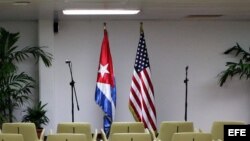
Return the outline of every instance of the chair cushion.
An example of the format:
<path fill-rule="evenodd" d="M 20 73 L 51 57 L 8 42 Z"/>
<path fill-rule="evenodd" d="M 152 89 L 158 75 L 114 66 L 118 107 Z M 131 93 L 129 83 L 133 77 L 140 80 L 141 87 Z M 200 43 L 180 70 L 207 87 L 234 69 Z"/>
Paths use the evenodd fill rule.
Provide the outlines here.
<path fill-rule="evenodd" d="M 74 133 L 76 134 L 68 133 L 57 133 L 59 134 L 48 135 L 47 137 L 47 141 L 87 141 L 86 136 L 84 134 L 80 134 Z"/>
<path fill-rule="evenodd" d="M 0 141 L 24 141 L 23 138 L 24 137 L 20 134 L 13 134 L 5 133 L 1 133 L 0 136 Z"/>
<path fill-rule="evenodd" d="M 91 141 L 92 139 L 91 131 L 91 127 L 90 123 L 82 122 L 73 122 L 75 123 L 69 122 L 62 122 L 64 123 L 59 123 L 57 126 L 57 133 L 78 133 L 85 134 L 88 141 Z"/>
<path fill-rule="evenodd" d="M 172 141 L 195 141 L 193 140 L 198 141 L 212 141 L 212 137 L 210 133 L 197 133 L 187 132 L 184 132 L 180 133 L 174 133 L 172 139 Z"/>
<path fill-rule="evenodd" d="M 194 132 L 193 122 L 177 121 L 165 121 L 161 123 L 158 138 L 159 139 L 162 141 L 171 141 L 172 137 L 174 133 L 183 132 Z"/>
<path fill-rule="evenodd" d="M 117 133 L 144 133 L 145 131 L 144 126 L 142 122 L 113 122 L 111 126 L 110 133 L 110 134 Z"/>
<path fill-rule="evenodd" d="M 151 141 L 151 135 L 148 133 L 114 133 L 113 135 L 112 133 L 109 139 L 109 141 Z"/>
<path fill-rule="evenodd" d="M 212 125 L 211 131 L 212 137 L 212 139 L 216 140 L 219 139 L 224 140 L 224 125 L 242 125 L 246 124 L 242 121 L 214 121 Z"/>

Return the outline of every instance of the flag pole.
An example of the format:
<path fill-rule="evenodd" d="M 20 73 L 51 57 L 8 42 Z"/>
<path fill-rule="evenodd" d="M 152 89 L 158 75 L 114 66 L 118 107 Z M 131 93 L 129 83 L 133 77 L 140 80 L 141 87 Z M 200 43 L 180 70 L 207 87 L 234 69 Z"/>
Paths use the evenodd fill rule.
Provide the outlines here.
<path fill-rule="evenodd" d="M 186 73 L 185 72 L 186 76 L 186 77 L 184 81 L 186 87 L 185 94 L 185 115 L 184 118 L 186 122 L 187 120 L 187 110 L 188 104 L 187 100 L 188 94 L 188 80 L 189 82 L 188 77 L 188 67 L 187 65 L 185 69 Z"/>
<path fill-rule="evenodd" d="M 106 22 L 103 23 L 104 26 L 104 30 L 106 30 Z"/>
<path fill-rule="evenodd" d="M 140 32 L 143 32 L 143 22 L 140 22 Z"/>

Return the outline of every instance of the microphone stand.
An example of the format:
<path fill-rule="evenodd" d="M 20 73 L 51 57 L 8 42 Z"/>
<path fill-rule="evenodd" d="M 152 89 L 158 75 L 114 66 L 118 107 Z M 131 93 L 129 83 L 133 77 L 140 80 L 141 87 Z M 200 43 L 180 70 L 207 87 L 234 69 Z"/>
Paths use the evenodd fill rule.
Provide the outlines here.
<path fill-rule="evenodd" d="M 66 60 L 67 65 L 68 64 L 70 71 L 71 78 L 71 82 L 69 83 L 71 87 L 71 95 L 72 109 L 72 122 L 74 122 L 74 94 L 75 96 L 76 101 L 78 112 L 79 110 L 79 106 L 77 98 L 76 90 L 75 89 L 75 84 L 74 86 L 75 82 L 73 78 L 72 69 L 72 63 L 68 61 L 68 63 Z"/>
<path fill-rule="evenodd" d="M 185 69 L 186 73 L 186 77 L 184 81 L 186 87 L 185 94 L 185 115 L 184 118 L 186 122 L 187 120 L 187 109 L 188 105 L 187 101 L 188 93 L 188 80 L 189 82 L 188 77 L 188 67 L 187 65 Z"/>

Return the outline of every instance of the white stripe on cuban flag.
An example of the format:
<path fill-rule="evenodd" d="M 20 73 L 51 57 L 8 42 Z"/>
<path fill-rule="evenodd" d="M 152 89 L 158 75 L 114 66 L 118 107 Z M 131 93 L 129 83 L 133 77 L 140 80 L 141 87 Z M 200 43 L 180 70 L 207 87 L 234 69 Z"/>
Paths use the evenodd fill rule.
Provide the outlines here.
<path fill-rule="evenodd" d="M 115 105 L 111 95 L 111 88 L 110 84 L 108 84 L 97 82 L 97 86 L 98 88 L 105 96 L 109 101 L 110 103 L 111 101 L 112 109 L 112 119 L 114 119 L 115 113 Z"/>

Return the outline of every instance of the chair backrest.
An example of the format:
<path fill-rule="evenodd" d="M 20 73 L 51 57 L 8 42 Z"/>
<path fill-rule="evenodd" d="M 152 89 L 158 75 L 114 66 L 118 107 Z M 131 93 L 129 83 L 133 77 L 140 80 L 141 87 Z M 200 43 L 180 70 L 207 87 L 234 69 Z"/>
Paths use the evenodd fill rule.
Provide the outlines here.
<path fill-rule="evenodd" d="M 162 141 L 171 141 L 172 137 L 174 133 L 185 132 L 194 132 L 193 122 L 177 121 L 165 121 L 161 123 L 159 132 L 158 139 L 160 139 Z"/>
<path fill-rule="evenodd" d="M 109 139 L 109 141 L 151 141 L 151 135 L 148 133 L 114 133 L 113 135 L 112 133 Z"/>
<path fill-rule="evenodd" d="M 212 125 L 211 132 L 212 136 L 213 137 L 211 138 L 215 140 L 220 139 L 224 141 L 224 125 L 242 125 L 246 124 L 242 121 L 214 121 Z"/>
<path fill-rule="evenodd" d="M 23 138 L 24 137 L 20 134 L 13 134 L 5 133 L 1 133 L 0 136 L 0 141 L 24 141 Z"/>
<path fill-rule="evenodd" d="M 145 131 L 145 130 L 144 126 L 142 122 L 113 122 L 111 126 L 110 133 L 110 135 L 114 133 L 144 133 Z"/>
<path fill-rule="evenodd" d="M 76 134 L 68 133 L 61 133 L 57 134 L 52 134 L 47 136 L 47 141 L 87 141 L 85 134 L 80 134 L 74 133 Z"/>
<path fill-rule="evenodd" d="M 3 123 L 2 130 L 3 133 L 9 133 L 22 134 L 24 139 L 24 141 L 37 141 L 39 140 L 37 135 L 36 128 L 34 123 Z"/>
<path fill-rule="evenodd" d="M 181 133 L 174 133 L 172 139 L 172 141 L 212 141 L 212 135 L 209 133 L 197 133 L 187 132 L 183 132 Z"/>
<path fill-rule="evenodd" d="M 69 122 L 65 122 L 63 123 L 59 123 L 57 126 L 57 133 L 72 133 L 85 134 L 87 139 L 87 141 L 91 141 L 92 139 L 91 131 L 91 127 L 90 123 L 82 122 L 73 122 L 75 123 Z"/>

